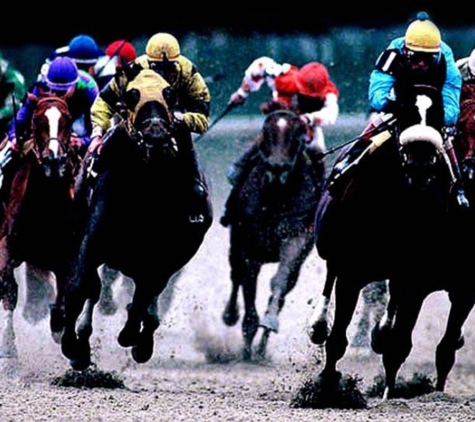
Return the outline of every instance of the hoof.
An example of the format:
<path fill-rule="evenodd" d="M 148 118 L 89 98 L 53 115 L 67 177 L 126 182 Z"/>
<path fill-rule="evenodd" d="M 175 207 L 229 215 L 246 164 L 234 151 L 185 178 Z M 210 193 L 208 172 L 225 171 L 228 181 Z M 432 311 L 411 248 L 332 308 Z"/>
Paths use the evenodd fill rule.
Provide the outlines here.
<path fill-rule="evenodd" d="M 132 356 L 135 362 L 140 364 L 145 363 L 150 360 L 153 354 L 154 344 L 153 333 L 150 335 L 141 335 L 137 345 L 132 348 Z"/>
<path fill-rule="evenodd" d="M 233 307 L 232 307 L 228 304 L 226 307 L 222 317 L 224 323 L 228 326 L 235 326 L 237 323 L 239 319 L 239 310 L 237 304 Z"/>
<path fill-rule="evenodd" d="M 307 333 L 311 342 L 317 345 L 323 345 L 328 337 L 329 335 L 329 330 L 328 325 L 325 321 L 317 322 L 308 329 Z"/>
<path fill-rule="evenodd" d="M 18 358 L 18 352 L 16 346 L 9 348 L 8 350 L 4 349 L 0 350 L 0 359 L 14 359 Z"/>
<path fill-rule="evenodd" d="M 72 369 L 78 371 L 83 371 L 87 369 L 88 367 L 92 365 L 92 361 L 89 359 L 76 359 L 74 360 L 70 360 L 69 362 Z"/>

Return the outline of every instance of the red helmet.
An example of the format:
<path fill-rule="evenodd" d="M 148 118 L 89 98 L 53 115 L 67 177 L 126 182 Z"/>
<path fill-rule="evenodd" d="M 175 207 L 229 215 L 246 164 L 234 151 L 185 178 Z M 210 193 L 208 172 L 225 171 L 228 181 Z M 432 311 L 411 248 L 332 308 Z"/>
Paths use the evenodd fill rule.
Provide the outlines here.
<path fill-rule="evenodd" d="M 328 85 L 331 84 L 328 71 L 323 64 L 316 62 L 310 62 L 302 67 L 297 74 L 296 81 L 297 88 L 299 93 L 306 96 L 319 97 L 326 95 L 328 90 Z"/>
<path fill-rule="evenodd" d="M 135 47 L 129 42 L 125 40 L 117 40 L 108 45 L 105 51 L 105 54 L 110 57 L 118 56 L 123 60 L 121 61 L 128 62 L 134 60 L 137 56 Z"/>
<path fill-rule="evenodd" d="M 284 95 L 294 95 L 297 91 L 296 81 L 296 77 L 298 73 L 298 68 L 295 66 L 290 66 L 289 70 L 275 77 L 275 87 L 279 94 Z"/>

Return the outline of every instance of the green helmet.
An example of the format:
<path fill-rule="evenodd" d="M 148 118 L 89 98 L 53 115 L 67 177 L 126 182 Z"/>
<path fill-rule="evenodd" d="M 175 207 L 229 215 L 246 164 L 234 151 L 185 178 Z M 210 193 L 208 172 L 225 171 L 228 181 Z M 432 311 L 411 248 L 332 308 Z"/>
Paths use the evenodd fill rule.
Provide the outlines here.
<path fill-rule="evenodd" d="M 166 33 L 157 33 L 150 38 L 146 46 L 146 54 L 150 60 L 155 61 L 172 61 L 177 60 L 180 55 L 180 47 L 178 42 L 176 38 L 170 34 Z"/>

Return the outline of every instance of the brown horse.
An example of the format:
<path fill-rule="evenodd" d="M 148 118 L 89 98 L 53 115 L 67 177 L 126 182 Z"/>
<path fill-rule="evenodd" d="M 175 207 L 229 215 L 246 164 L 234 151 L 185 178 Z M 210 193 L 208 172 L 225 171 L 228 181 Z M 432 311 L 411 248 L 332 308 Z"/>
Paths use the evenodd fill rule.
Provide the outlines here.
<path fill-rule="evenodd" d="M 256 357 L 260 359 L 265 358 L 267 342 L 271 332 L 278 332 L 279 326 L 278 316 L 282 309 L 287 295 L 296 285 L 302 265 L 313 248 L 313 218 L 320 193 L 320 188 L 313 175 L 314 170 L 305 152 L 306 127 L 297 115 L 284 109 L 267 115 L 257 141 L 259 145 L 260 159 L 238 192 L 236 203 L 236 216 L 230 226 L 230 244 L 229 257 L 232 286 L 230 297 L 223 313 L 223 321 L 230 326 L 234 325 L 239 321 L 238 294 L 241 287 L 244 300 L 245 313 L 242 322 L 242 331 L 244 339 L 243 360 L 251 360 L 254 356 L 252 346 L 259 327 L 263 328 L 261 340 L 257 349 Z M 255 305 L 258 275 L 263 265 L 268 263 L 278 263 L 278 269 L 271 281 L 271 294 L 264 316 L 260 319 Z"/>
<path fill-rule="evenodd" d="M 36 302 L 41 282 L 51 284 L 54 303 L 50 305 L 50 325 L 53 337 L 58 343 L 63 327 L 64 294 L 72 273 L 72 264 L 75 256 L 73 186 L 80 159 L 76 148 L 70 145 L 72 121 L 65 99 L 54 96 L 46 96 L 39 98 L 34 98 L 36 105 L 32 119 L 31 138 L 22 143 L 16 171 L 11 182 L 10 191 L 5 200 L 5 209 L 0 228 L 0 295 L 6 315 L 6 324 L 3 333 L 0 351 L 2 357 L 15 357 L 17 353 L 13 323 L 13 315 L 18 299 L 18 286 L 14 276 L 14 270 L 22 264 L 26 263 L 26 293 L 25 315 L 35 319 L 33 311 L 28 312 L 29 301 Z"/>

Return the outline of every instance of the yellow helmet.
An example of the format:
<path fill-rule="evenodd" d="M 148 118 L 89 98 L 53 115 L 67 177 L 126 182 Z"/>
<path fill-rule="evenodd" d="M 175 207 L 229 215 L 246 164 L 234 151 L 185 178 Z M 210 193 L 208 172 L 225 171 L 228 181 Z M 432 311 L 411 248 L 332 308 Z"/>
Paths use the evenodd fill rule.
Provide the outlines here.
<path fill-rule="evenodd" d="M 428 14 L 418 14 L 417 20 L 413 21 L 407 28 L 405 36 L 405 44 L 408 49 L 415 51 L 432 53 L 436 53 L 440 51 L 441 37 L 440 31 L 434 23 L 428 19 Z"/>
<path fill-rule="evenodd" d="M 150 38 L 146 46 L 146 54 L 150 60 L 155 61 L 171 61 L 175 60 L 179 57 L 180 53 L 180 47 L 178 42 L 176 38 L 170 34 L 166 33 L 157 33 Z"/>

